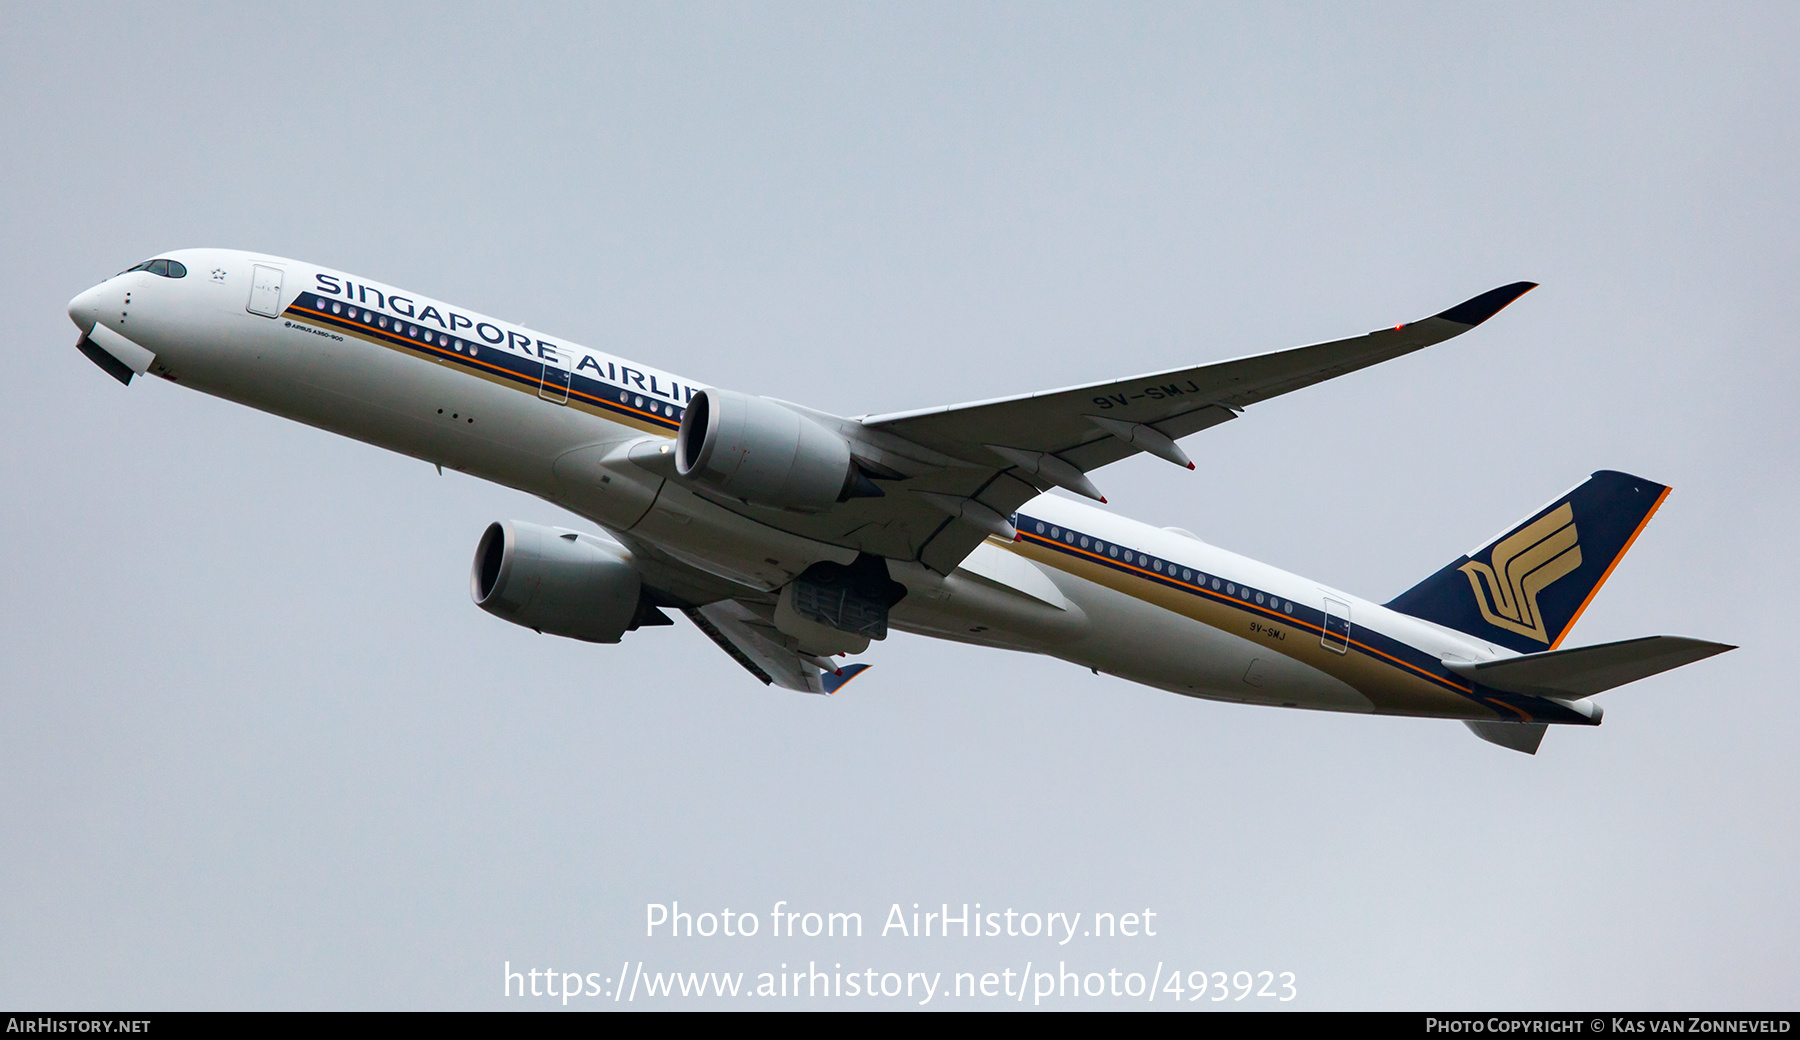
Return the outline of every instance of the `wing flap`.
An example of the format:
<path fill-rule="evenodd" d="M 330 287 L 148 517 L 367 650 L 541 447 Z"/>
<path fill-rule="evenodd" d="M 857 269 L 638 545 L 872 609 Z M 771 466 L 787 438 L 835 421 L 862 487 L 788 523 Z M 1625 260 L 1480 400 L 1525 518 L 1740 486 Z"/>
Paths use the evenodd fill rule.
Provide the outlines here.
<path fill-rule="evenodd" d="M 1173 441 L 1236 418 L 1241 411 L 1223 404 L 1209 404 L 1183 412 L 1160 421 L 1145 424 Z M 1147 450 L 1115 436 L 1103 435 L 1059 454 L 1063 458 L 1083 471 L 1091 471 Z"/>
<path fill-rule="evenodd" d="M 682 611 L 696 626 L 739 664 L 765 684 L 805 693 L 830 695 L 868 668 L 866 664 L 851 664 L 838 669 L 824 670 L 813 663 L 817 659 L 801 653 L 790 644 L 791 640 L 766 619 L 744 604 L 733 600 L 724 600 L 696 608 L 687 608 Z"/>
<path fill-rule="evenodd" d="M 739 602 L 727 600 L 683 611 L 697 626 L 735 660 L 763 682 L 799 692 L 821 694 L 825 692 L 819 680 L 819 669 L 800 658 L 797 652 L 783 644 L 785 637 L 768 622 Z"/>

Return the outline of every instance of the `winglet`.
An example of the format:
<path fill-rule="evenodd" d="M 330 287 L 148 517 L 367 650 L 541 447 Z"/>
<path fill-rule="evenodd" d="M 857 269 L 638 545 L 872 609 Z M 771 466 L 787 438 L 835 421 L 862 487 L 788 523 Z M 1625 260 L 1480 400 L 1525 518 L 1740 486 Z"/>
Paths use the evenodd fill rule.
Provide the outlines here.
<path fill-rule="evenodd" d="M 1520 281 L 1488 291 L 1442 312 L 1434 316 L 1473 327 L 1481 324 L 1522 295 L 1537 287 L 1537 283 Z"/>

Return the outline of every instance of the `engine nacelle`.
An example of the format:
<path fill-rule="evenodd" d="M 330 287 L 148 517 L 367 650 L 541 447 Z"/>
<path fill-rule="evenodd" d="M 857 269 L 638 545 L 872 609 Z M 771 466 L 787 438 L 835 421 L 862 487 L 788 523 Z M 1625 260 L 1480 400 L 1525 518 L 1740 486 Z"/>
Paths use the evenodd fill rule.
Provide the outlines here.
<path fill-rule="evenodd" d="M 842 436 L 806 416 L 774 402 L 731 391 L 710 388 L 696 393 L 686 407 L 677 438 L 676 471 L 683 480 L 756 504 L 807 512 L 822 512 L 856 491 L 860 475 L 851 460 L 850 446 Z"/>
<path fill-rule="evenodd" d="M 592 642 L 617 643 L 625 631 L 636 627 L 642 595 L 641 580 L 624 549 L 587 534 L 515 521 L 491 523 L 480 540 L 471 571 L 471 593 L 476 605 L 499 618 L 537 631 Z"/>

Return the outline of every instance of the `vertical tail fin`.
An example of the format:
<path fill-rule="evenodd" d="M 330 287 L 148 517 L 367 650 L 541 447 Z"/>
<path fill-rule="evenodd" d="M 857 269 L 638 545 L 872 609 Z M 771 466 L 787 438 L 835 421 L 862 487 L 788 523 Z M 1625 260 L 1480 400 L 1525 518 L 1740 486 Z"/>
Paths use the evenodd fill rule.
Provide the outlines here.
<path fill-rule="evenodd" d="M 1485 546 L 1458 559 L 1385 605 L 1390 609 L 1442 625 L 1527 654 L 1557 647 L 1671 489 L 1623 472 L 1601 471 Z"/>

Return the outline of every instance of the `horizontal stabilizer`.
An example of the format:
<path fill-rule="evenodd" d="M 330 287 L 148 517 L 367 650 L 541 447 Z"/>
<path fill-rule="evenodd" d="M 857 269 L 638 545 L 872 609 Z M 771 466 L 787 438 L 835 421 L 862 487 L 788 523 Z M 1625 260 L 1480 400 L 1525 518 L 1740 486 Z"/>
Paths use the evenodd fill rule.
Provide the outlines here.
<path fill-rule="evenodd" d="M 1485 663 L 1445 662 L 1447 668 L 1484 686 L 1503 691 L 1560 698 L 1583 698 L 1730 650 L 1735 646 L 1675 636 L 1654 636 L 1572 649 L 1545 652 Z"/>
<path fill-rule="evenodd" d="M 1512 750 L 1534 755 L 1540 746 L 1548 726 L 1543 723 L 1522 723 L 1483 721 L 1465 721 L 1465 725 L 1480 739 Z"/>

